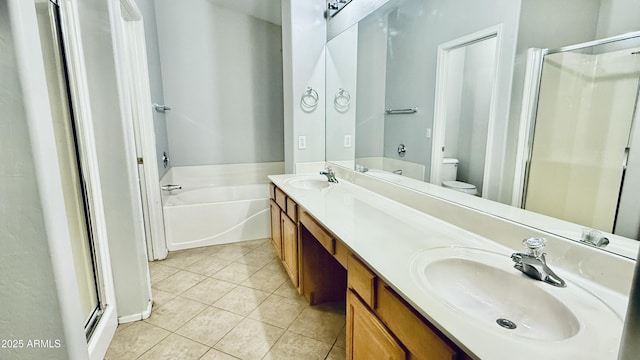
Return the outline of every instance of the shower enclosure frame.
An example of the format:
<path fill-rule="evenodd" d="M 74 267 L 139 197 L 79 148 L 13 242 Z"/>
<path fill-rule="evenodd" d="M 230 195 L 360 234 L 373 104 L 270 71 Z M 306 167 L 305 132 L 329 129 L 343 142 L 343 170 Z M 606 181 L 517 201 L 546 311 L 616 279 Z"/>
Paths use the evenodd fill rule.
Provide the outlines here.
<path fill-rule="evenodd" d="M 514 175 L 514 182 L 511 205 L 519 208 L 523 208 L 526 197 L 530 165 L 533 149 L 534 131 L 535 129 L 543 67 L 544 57 L 553 54 L 572 51 L 633 39 L 640 38 L 640 30 L 610 37 L 553 49 L 529 48 L 527 55 L 527 59 L 520 124 L 516 154 L 516 161 Z M 632 127 L 630 131 L 631 137 L 636 127 L 632 118 Z M 635 109 L 634 118 L 639 117 Z"/>

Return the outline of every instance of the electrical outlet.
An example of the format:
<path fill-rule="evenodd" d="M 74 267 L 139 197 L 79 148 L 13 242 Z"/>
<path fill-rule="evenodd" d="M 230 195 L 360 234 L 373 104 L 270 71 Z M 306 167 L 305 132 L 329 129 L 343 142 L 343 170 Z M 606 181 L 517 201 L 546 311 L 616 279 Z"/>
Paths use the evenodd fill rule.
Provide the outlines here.
<path fill-rule="evenodd" d="M 307 146 L 306 141 L 306 136 L 301 135 L 301 136 L 298 137 L 298 149 L 306 149 Z"/>
<path fill-rule="evenodd" d="M 345 148 L 349 148 L 352 147 L 352 136 L 350 135 L 345 135 L 344 138 L 344 146 Z"/>
<path fill-rule="evenodd" d="M 426 133 L 426 138 L 431 138 L 432 136 L 432 130 L 431 128 L 427 128 Z"/>

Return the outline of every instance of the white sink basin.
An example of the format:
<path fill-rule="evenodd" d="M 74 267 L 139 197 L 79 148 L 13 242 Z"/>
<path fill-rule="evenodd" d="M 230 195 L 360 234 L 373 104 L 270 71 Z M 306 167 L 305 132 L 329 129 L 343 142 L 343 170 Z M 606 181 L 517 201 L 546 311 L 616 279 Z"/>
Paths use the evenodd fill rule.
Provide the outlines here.
<path fill-rule="evenodd" d="M 475 325 L 488 330 L 539 341 L 555 342 L 572 338 L 581 332 L 585 327 L 584 314 L 574 312 L 574 307 L 587 305 L 589 310 L 587 322 L 591 322 L 596 317 L 594 327 L 602 320 L 612 324 L 621 322 L 614 312 L 597 298 L 577 285 L 568 283 L 567 288 L 557 288 L 550 285 L 527 277 L 512 267 L 512 260 L 506 255 L 476 249 L 449 247 L 428 250 L 416 255 L 411 262 L 411 273 L 420 288 L 445 304 L 448 309 L 475 321 Z M 594 316 L 593 310 L 600 311 L 599 316 Z"/>
<path fill-rule="evenodd" d="M 321 190 L 329 188 L 332 184 L 325 179 L 327 178 L 313 177 L 308 176 L 306 177 L 296 177 L 285 180 L 285 183 L 297 189 L 312 190 Z"/>

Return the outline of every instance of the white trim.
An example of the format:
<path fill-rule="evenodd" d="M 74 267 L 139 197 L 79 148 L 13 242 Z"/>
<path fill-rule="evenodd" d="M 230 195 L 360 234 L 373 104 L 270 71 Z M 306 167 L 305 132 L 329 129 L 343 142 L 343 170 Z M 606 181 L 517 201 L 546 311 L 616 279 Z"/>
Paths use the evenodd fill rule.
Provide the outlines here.
<path fill-rule="evenodd" d="M 89 358 L 92 360 L 100 360 L 104 358 L 118 325 L 115 306 L 107 306 L 100 320 L 97 325 L 91 338 L 88 344 L 89 354 Z"/>
<path fill-rule="evenodd" d="M 512 199 L 511 205 L 517 207 L 521 207 L 523 202 L 525 180 L 527 163 L 530 155 L 530 146 L 532 127 L 537 106 L 539 86 L 542 67 L 543 53 L 542 49 L 530 48 L 527 53 L 527 60 L 525 74 L 523 99 L 518 136 L 518 140 L 516 152 L 516 160 L 514 172 Z"/>
<path fill-rule="evenodd" d="M 440 185 L 443 154 L 441 150 L 444 145 L 446 122 L 446 104 L 447 100 L 446 89 L 446 82 L 447 78 L 449 51 L 486 38 L 495 37 L 496 41 L 494 77 L 488 123 L 487 140 L 483 178 L 482 196 L 486 197 L 490 182 L 494 180 L 490 175 L 492 164 L 492 148 L 496 118 L 499 84 L 499 70 L 501 65 L 502 39 L 502 24 L 496 25 L 442 44 L 438 45 L 435 97 L 434 119 L 433 126 L 433 139 L 431 159 L 430 183 Z"/>
<path fill-rule="evenodd" d="M 147 307 L 142 313 L 137 314 L 133 314 L 119 317 L 118 319 L 118 323 L 121 324 L 143 320 L 148 318 L 151 314 L 153 302 L 149 300 Z"/>
<path fill-rule="evenodd" d="M 145 226 L 147 230 L 147 252 L 149 260 L 162 260 L 168 255 L 164 231 L 164 221 L 162 209 L 162 196 L 159 184 L 159 174 L 157 163 L 156 148 L 151 99 L 143 21 L 140 11 L 132 0 L 121 0 L 123 40 L 128 59 L 128 72 L 129 84 L 132 106 L 134 134 L 139 154 L 145 160 L 141 172 L 140 178 Z"/>

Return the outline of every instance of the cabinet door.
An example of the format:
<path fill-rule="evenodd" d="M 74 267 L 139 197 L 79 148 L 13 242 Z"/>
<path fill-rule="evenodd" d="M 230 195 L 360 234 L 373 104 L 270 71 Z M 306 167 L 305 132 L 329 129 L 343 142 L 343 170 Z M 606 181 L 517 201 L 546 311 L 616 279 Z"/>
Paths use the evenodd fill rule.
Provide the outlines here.
<path fill-rule="evenodd" d="M 281 214 L 282 222 L 282 258 L 284 266 L 294 286 L 298 287 L 298 246 L 297 225 L 286 215 L 283 213 Z"/>
<path fill-rule="evenodd" d="M 347 295 L 347 318 L 346 333 L 347 351 L 347 360 L 377 359 L 394 360 L 402 360 L 406 359 L 406 354 L 403 348 L 376 317 L 359 299 L 352 290 L 348 290 Z"/>
<path fill-rule="evenodd" d="M 281 211 L 277 204 L 272 200 L 270 202 L 271 226 L 271 241 L 277 254 L 279 258 L 282 258 L 282 241 L 281 218 Z"/>

